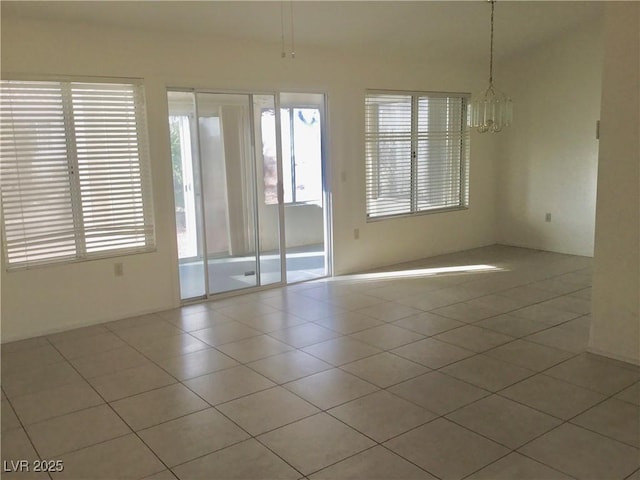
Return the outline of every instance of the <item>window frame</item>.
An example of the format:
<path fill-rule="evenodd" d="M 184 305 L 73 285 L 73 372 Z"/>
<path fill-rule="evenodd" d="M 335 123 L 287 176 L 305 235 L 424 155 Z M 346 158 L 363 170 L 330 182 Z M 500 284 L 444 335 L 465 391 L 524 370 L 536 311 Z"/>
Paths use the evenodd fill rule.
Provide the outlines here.
<path fill-rule="evenodd" d="M 27 259 L 15 261 L 10 258 L 7 234 L 4 195 L 0 195 L 0 227 L 2 242 L 2 255 L 5 271 L 10 272 L 67 264 L 155 252 L 156 251 L 155 212 L 152 182 L 151 160 L 146 97 L 143 79 L 124 77 L 98 77 L 76 76 L 3 74 L 0 81 L 10 83 L 46 83 L 59 85 L 61 94 L 60 98 L 64 105 L 62 109 L 69 190 L 68 208 L 73 212 L 73 235 L 75 248 L 68 254 L 30 260 L 25 252 Z M 107 246 L 95 244 L 87 249 L 87 240 L 92 232 L 85 226 L 83 209 L 100 208 L 90 205 L 96 201 L 84 199 L 81 184 L 82 178 L 91 183 L 101 178 L 95 173 L 81 173 L 76 142 L 79 137 L 83 137 L 88 142 L 95 141 L 95 134 L 90 133 L 89 124 L 76 121 L 71 89 L 85 87 L 90 91 L 90 84 L 101 85 L 116 85 L 124 87 L 131 87 L 132 96 L 131 107 L 135 121 L 135 145 L 137 149 L 135 165 L 139 167 L 139 177 L 136 182 L 130 181 L 125 185 L 139 188 L 141 211 L 138 215 L 143 219 L 143 223 L 136 223 L 136 227 L 141 225 L 143 233 L 137 233 L 145 245 L 131 245 L 132 240 L 122 246 L 117 246 L 118 240 L 110 241 Z M 10 126 L 14 126 L 11 114 L 6 116 Z M 98 97 L 97 102 L 104 101 L 108 97 Z M 126 215 L 131 216 L 134 209 L 129 209 Z M 48 191 L 46 186 L 40 190 L 44 194 Z M 93 168 L 90 161 L 86 161 L 89 169 Z M 121 145 L 114 143 L 106 145 L 116 147 Z M 23 247 L 27 253 L 29 247 Z M 82 133 L 83 128 L 89 133 Z M 19 175 L 18 168 L 14 172 Z M 118 195 L 117 191 L 110 195 Z M 117 202 L 116 198 L 110 202 Z"/>
<path fill-rule="evenodd" d="M 371 89 L 366 89 L 364 101 L 365 166 L 365 214 L 367 223 L 393 219 L 466 210 L 469 208 L 469 184 L 470 132 L 466 120 L 466 114 L 471 94 L 463 92 L 447 92 Z M 459 175 L 459 185 L 458 200 L 456 205 L 429 208 L 421 208 L 418 204 L 418 196 L 420 192 L 420 187 L 418 169 L 418 144 L 422 134 L 419 130 L 419 104 L 421 98 L 455 99 L 460 101 L 459 122 L 459 128 L 455 130 L 454 135 L 459 135 L 459 147 L 456 151 L 458 164 L 456 170 Z M 379 134 L 369 129 L 368 124 L 371 113 L 368 105 L 369 99 L 381 98 L 385 96 L 394 97 L 410 97 L 410 112 L 411 122 L 410 131 L 405 131 L 404 135 L 410 140 L 410 179 L 405 182 L 409 192 L 409 211 L 400 211 L 396 213 L 376 213 L 370 210 L 370 200 L 375 193 L 371 190 L 378 189 L 380 175 L 380 165 L 372 166 L 371 162 L 379 162 L 379 158 L 370 158 L 368 143 L 380 144 Z"/>

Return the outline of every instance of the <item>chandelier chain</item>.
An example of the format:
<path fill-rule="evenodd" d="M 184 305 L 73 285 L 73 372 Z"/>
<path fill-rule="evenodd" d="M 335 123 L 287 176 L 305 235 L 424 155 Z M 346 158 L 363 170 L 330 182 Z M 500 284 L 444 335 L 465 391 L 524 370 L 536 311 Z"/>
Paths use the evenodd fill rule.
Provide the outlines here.
<path fill-rule="evenodd" d="M 512 102 L 510 98 L 503 93 L 494 89 L 493 82 L 493 57 L 494 35 L 494 12 L 496 0 L 487 0 L 491 5 L 490 32 L 489 80 L 489 87 L 479 95 L 472 97 L 467 113 L 467 124 L 471 127 L 476 128 L 479 133 L 498 133 L 511 124 L 512 118 Z"/>
<path fill-rule="evenodd" d="M 490 42 L 490 63 L 489 82 L 491 87 L 493 81 L 493 49 L 494 27 L 494 14 L 495 0 L 490 0 L 491 6 L 491 19 Z"/>

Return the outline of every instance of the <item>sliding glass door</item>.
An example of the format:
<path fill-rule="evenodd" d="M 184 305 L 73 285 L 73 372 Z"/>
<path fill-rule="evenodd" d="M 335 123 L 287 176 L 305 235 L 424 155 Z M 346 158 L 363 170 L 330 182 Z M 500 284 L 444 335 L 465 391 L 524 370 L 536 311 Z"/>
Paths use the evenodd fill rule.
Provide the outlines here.
<path fill-rule="evenodd" d="M 327 275 L 325 200 L 320 129 L 320 108 L 279 107 L 277 95 L 227 94 L 191 91 L 169 91 L 168 96 L 181 295 L 184 300 L 260 286 L 303 280 Z M 285 218 L 292 228 L 285 229 Z"/>
<path fill-rule="evenodd" d="M 323 143 L 324 95 L 304 93 L 281 93 L 280 98 L 282 153 L 285 224 L 286 230 L 285 241 L 287 281 L 290 283 L 322 277 L 328 274 L 329 253 L 328 230 L 329 223 L 327 206 L 328 201 L 326 181 L 326 166 L 323 161 Z"/>
<path fill-rule="evenodd" d="M 203 223 L 202 183 L 200 174 L 198 122 L 197 122 L 195 98 L 194 93 L 182 92 L 169 92 L 169 120 L 175 207 L 176 230 L 178 251 L 181 298 L 185 299 L 205 296 L 208 291 L 204 261 L 205 257 L 205 249 Z"/>

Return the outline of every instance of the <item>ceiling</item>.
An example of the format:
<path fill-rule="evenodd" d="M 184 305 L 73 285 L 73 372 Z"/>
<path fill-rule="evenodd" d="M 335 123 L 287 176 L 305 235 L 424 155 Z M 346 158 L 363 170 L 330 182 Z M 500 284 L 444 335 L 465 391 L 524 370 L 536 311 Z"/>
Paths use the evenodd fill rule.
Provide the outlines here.
<path fill-rule="evenodd" d="M 283 29 L 288 52 L 290 48 L 291 11 L 293 15 L 296 52 L 310 46 L 345 50 L 372 51 L 401 55 L 421 51 L 435 44 L 444 55 L 487 55 L 489 37 L 490 7 L 486 0 L 463 1 L 298 1 L 294 2 L 246 1 L 4 1 L 0 2 L 3 21 L 22 18 L 111 26 L 122 28 L 183 33 L 207 34 L 237 40 L 247 40 L 280 45 Z M 594 1 L 498 1 L 495 8 L 495 48 L 497 57 L 509 56 L 585 23 L 595 21 L 602 17 L 603 3 Z"/>

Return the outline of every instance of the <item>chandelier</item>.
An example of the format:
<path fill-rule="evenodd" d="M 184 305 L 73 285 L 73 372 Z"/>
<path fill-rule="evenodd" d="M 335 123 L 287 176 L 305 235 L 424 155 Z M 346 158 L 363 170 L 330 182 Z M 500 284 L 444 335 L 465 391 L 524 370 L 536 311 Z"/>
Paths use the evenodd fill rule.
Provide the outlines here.
<path fill-rule="evenodd" d="M 489 65 L 489 86 L 483 93 L 472 97 L 468 110 L 468 115 L 467 120 L 469 127 L 476 128 L 479 133 L 496 133 L 501 131 L 505 127 L 511 125 L 512 115 L 512 100 L 504 94 L 495 89 L 493 82 L 493 48 L 494 26 L 494 14 L 495 0 L 489 0 L 491 4 L 490 56 Z"/>

